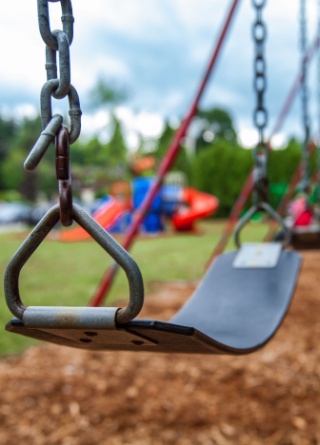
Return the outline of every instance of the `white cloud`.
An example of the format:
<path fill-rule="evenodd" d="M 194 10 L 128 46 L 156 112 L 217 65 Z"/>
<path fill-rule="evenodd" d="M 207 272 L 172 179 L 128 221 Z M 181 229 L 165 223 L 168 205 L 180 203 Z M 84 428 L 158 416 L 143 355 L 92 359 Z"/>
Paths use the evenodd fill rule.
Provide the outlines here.
<path fill-rule="evenodd" d="M 238 138 L 239 142 L 243 147 L 248 148 L 252 148 L 256 146 L 258 142 L 258 136 L 257 131 L 253 128 L 247 127 L 243 127 L 239 129 L 238 134 Z"/>
<path fill-rule="evenodd" d="M 284 133 L 278 133 L 273 136 L 270 142 L 271 143 L 271 147 L 274 149 L 280 148 L 284 147 L 286 139 L 286 138 Z"/>
<path fill-rule="evenodd" d="M 159 136 L 164 128 L 163 118 L 159 115 L 145 112 L 140 112 L 136 114 L 128 107 L 119 107 L 116 111 L 116 115 L 124 125 L 127 130 L 141 135 L 145 137 L 153 138 Z"/>
<path fill-rule="evenodd" d="M 186 113 L 220 30 L 231 2 L 222 2 L 218 0 L 117 0 L 95 0 L 89 4 L 84 0 L 74 0 L 73 5 L 75 20 L 75 35 L 71 49 L 72 81 L 82 99 L 92 87 L 101 73 L 133 88 L 133 96 L 128 106 L 134 104 L 137 110 L 147 110 L 150 115 L 182 116 Z M 1 109 L 9 109 L 20 100 L 25 105 L 26 97 L 19 98 L 23 89 L 30 100 L 30 104 L 38 104 L 40 91 L 45 79 L 45 68 L 44 45 L 38 30 L 36 3 L 20 0 L 13 2 L 2 0 L 0 19 L 0 57 L 2 61 L 0 69 L 0 99 Z M 214 74 L 211 85 L 204 97 L 204 104 L 224 106 L 230 111 L 245 135 L 247 130 L 244 121 L 250 122 L 254 105 L 252 91 L 252 69 L 253 45 L 251 39 L 251 27 L 254 16 L 250 2 L 241 2 Z M 280 2 L 267 2 L 265 13 L 268 29 L 267 53 L 268 61 L 268 79 L 267 102 L 270 109 L 270 124 L 274 120 L 285 98 L 288 86 L 296 74 L 299 60 L 298 3 L 291 0 Z M 58 3 L 50 3 L 51 28 L 61 28 L 61 7 Z M 316 4 L 308 2 L 309 38 L 313 38 L 316 28 Z M 285 130 L 288 135 L 296 130 L 298 107 L 291 112 Z M 312 98 L 312 114 L 316 113 L 315 94 L 309 94 Z M 83 127 L 86 132 L 88 118 L 84 117 Z M 154 122 L 149 128 L 157 128 Z"/>

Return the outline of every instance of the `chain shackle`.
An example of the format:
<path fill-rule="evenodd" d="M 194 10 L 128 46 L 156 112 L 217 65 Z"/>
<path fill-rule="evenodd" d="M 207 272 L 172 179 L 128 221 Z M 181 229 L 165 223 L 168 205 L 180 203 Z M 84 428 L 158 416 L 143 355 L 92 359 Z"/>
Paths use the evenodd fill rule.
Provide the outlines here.
<path fill-rule="evenodd" d="M 73 28 L 74 20 L 72 8 L 71 0 L 37 0 L 38 12 L 38 21 L 40 33 L 43 40 L 51 49 L 57 51 L 58 49 L 58 43 L 56 37 L 51 30 L 50 26 L 50 22 L 48 2 L 56 2 L 60 1 L 61 5 L 62 13 L 61 19 L 63 27 L 63 31 L 67 36 L 69 41 L 69 45 L 71 45 L 73 38 Z"/>
<path fill-rule="evenodd" d="M 81 130 L 81 116 L 82 112 L 80 107 L 80 103 L 78 94 L 75 88 L 71 85 L 68 93 L 69 107 L 70 122 L 69 141 L 70 144 L 74 143 L 78 138 L 80 134 Z M 52 117 L 52 104 L 51 99 L 54 95 L 54 93 L 57 89 L 59 85 L 59 79 L 53 79 L 46 82 L 42 88 L 40 97 L 41 115 L 42 125 L 44 129 L 50 121 Z"/>
<path fill-rule="evenodd" d="M 268 157 L 266 152 L 264 149 L 260 152 L 257 152 L 256 157 L 255 166 L 253 170 L 253 201 L 255 205 L 259 207 L 261 203 L 266 203 L 268 200 L 268 187 L 269 183 L 267 175 L 267 161 Z"/>
<path fill-rule="evenodd" d="M 69 226 L 73 223 L 72 179 L 71 180 L 70 157 L 70 148 L 68 130 L 65 126 L 61 126 L 56 137 L 56 178 L 58 179 L 59 187 L 60 220 L 61 224 L 65 226 Z"/>

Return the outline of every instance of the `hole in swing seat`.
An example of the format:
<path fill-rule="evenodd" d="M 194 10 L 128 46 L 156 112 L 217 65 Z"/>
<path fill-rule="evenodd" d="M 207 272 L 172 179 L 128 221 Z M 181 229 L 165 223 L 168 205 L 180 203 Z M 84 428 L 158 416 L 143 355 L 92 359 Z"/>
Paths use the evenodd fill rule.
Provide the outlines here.
<path fill-rule="evenodd" d="M 80 338 L 80 340 L 79 338 L 80 342 L 85 343 L 90 343 L 93 341 L 91 339 L 85 338 Z"/>
<path fill-rule="evenodd" d="M 145 343 L 142 341 L 133 340 L 131 343 L 135 345 L 139 345 L 137 346 L 142 345 Z"/>

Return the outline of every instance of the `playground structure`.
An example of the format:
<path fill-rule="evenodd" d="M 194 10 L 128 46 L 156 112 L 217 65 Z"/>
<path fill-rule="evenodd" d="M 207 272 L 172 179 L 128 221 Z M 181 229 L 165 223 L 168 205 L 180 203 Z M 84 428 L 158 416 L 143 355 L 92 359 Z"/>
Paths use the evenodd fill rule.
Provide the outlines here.
<path fill-rule="evenodd" d="M 141 225 L 140 232 L 152 234 L 162 232 L 165 228 L 165 220 L 169 220 L 176 231 L 195 231 L 194 223 L 198 220 L 212 215 L 217 210 L 219 203 L 217 198 L 206 193 L 201 192 L 190 187 L 183 187 L 179 185 L 171 184 L 164 184 L 153 201 L 149 211 Z M 113 195 L 103 200 L 97 211 L 92 216 L 107 232 L 125 234 L 132 221 L 132 215 L 139 207 L 152 186 L 153 178 L 145 178 L 143 177 L 134 179 L 131 186 L 127 183 L 114 184 L 113 189 L 117 189 Z M 79 241 L 91 238 L 85 230 L 80 227 L 70 228 L 59 232 L 58 237 L 59 241 Z"/>

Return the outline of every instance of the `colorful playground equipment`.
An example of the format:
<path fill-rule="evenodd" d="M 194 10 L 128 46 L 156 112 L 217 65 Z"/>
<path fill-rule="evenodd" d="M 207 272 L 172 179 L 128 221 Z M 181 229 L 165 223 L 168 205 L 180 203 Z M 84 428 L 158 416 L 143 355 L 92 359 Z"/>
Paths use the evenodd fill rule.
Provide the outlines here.
<path fill-rule="evenodd" d="M 217 198 L 213 196 L 190 187 L 183 187 L 173 184 L 164 184 L 154 199 L 148 212 L 140 226 L 140 231 L 146 233 L 156 233 L 165 230 L 165 220 L 169 220 L 176 231 L 193 231 L 195 222 L 200 219 L 205 218 L 215 213 L 218 208 L 219 202 Z M 132 196 L 124 196 L 123 193 L 117 193 L 118 197 L 110 196 L 106 197 L 97 211 L 93 214 L 93 218 L 104 228 L 112 233 L 125 233 L 132 222 L 132 216 L 134 211 L 138 209 L 154 182 L 153 178 L 143 178 L 136 178 L 132 183 Z M 87 232 L 78 226 L 77 227 L 60 231 L 57 238 L 61 241 L 79 241 L 91 238 Z M 125 189 L 124 186 L 121 191 Z"/>

